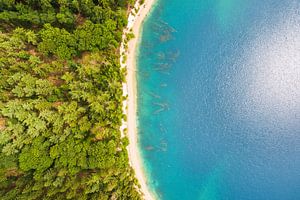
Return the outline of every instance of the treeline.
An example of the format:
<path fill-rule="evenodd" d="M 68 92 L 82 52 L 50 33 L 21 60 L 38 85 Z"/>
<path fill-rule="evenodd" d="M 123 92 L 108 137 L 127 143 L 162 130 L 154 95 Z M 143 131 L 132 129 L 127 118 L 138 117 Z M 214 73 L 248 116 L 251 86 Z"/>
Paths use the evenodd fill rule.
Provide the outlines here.
<path fill-rule="evenodd" d="M 1 200 L 34 199 L 74 199 L 78 200 L 85 199 L 140 199 L 137 181 L 134 177 L 134 173 L 128 162 L 128 157 L 126 149 L 128 138 L 121 138 L 120 128 L 121 122 L 125 117 L 122 112 L 122 83 L 125 78 L 125 71 L 120 69 L 119 58 L 119 46 L 121 41 L 122 31 L 126 24 L 128 11 L 134 1 L 122 0 L 0 0 L 0 194 Z"/>

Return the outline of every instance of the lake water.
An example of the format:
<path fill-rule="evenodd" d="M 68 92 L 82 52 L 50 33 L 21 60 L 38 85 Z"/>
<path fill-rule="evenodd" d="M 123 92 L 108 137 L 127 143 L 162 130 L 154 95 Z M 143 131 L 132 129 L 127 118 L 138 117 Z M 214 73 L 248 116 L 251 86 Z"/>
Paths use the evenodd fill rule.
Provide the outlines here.
<path fill-rule="evenodd" d="M 151 188 L 162 200 L 300 200 L 300 0 L 159 0 L 151 15 L 144 24 L 138 59 L 138 109 L 139 143 Z"/>

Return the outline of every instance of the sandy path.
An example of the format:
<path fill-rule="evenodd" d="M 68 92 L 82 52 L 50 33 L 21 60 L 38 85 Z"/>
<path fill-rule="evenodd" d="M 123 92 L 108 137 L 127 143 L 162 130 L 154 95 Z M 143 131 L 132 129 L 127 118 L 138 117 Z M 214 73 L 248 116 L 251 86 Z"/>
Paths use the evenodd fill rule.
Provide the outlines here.
<path fill-rule="evenodd" d="M 123 102 L 123 110 L 127 117 L 127 121 L 123 121 L 121 128 L 122 134 L 124 136 L 123 130 L 127 128 L 128 137 L 130 143 L 127 149 L 129 154 L 129 160 L 131 165 L 135 171 L 136 176 L 141 186 L 141 191 L 144 195 L 144 200 L 152 200 L 156 199 L 147 186 L 147 182 L 142 163 L 141 156 L 139 151 L 138 144 L 136 113 L 137 100 L 136 91 L 136 54 L 141 32 L 141 27 L 145 18 L 150 12 L 150 10 L 154 4 L 155 0 L 145 0 L 145 4 L 139 5 L 137 2 L 134 7 L 138 9 L 138 13 L 136 15 L 130 14 L 128 20 L 128 24 L 126 30 L 123 32 L 127 33 L 131 28 L 135 36 L 135 37 L 128 42 L 128 51 L 125 52 L 124 43 L 121 44 L 121 56 L 124 51 L 127 57 L 125 64 L 122 62 L 124 58 L 122 55 L 120 59 L 121 67 L 127 67 L 127 75 L 126 79 L 127 83 L 123 83 L 123 92 L 124 96 L 128 95 L 128 99 Z M 123 39 L 126 37 L 124 33 Z"/>

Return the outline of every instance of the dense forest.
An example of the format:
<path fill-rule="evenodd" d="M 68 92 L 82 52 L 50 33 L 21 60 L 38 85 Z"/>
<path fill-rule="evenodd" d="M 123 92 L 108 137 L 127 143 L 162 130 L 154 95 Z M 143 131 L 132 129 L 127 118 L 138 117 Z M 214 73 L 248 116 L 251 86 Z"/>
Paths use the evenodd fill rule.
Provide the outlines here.
<path fill-rule="evenodd" d="M 126 117 L 122 112 L 122 83 L 125 79 L 125 70 L 120 69 L 119 56 L 119 48 L 122 37 L 122 32 L 127 23 L 128 12 L 133 5 L 134 0 L 0 0 L 0 155 L 0 194 L 1 200 L 12 200 L 53 199 L 57 200 L 74 199 L 78 200 L 87 199 L 122 199 L 142 199 L 137 187 L 138 183 L 129 164 L 127 151 L 128 139 L 121 137 L 120 127 L 122 119 Z"/>

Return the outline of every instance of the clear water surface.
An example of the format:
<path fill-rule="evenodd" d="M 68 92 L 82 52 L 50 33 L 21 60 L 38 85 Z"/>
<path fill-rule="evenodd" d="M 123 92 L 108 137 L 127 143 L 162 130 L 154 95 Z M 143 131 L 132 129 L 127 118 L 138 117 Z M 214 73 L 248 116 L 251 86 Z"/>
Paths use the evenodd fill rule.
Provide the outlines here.
<path fill-rule="evenodd" d="M 300 200 L 300 0 L 158 0 L 157 5 L 144 25 L 138 57 L 138 105 L 139 141 L 151 187 L 162 200 Z"/>

